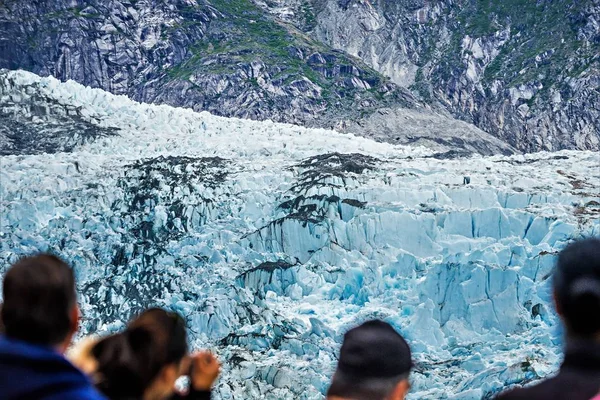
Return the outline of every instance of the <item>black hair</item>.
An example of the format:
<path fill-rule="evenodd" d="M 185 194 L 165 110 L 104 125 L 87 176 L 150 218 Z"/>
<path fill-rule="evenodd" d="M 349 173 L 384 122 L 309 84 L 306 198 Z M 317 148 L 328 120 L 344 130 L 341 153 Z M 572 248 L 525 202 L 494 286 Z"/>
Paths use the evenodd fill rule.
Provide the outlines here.
<path fill-rule="evenodd" d="M 413 365 L 410 347 L 403 337 L 389 324 L 380 320 L 370 320 L 348 331 L 345 335 L 340 351 L 337 368 L 326 396 L 372 400 L 381 400 L 387 398 L 400 382 L 407 380 Z"/>
<path fill-rule="evenodd" d="M 572 334 L 587 337 L 600 333 L 600 238 L 589 238 L 572 243 L 559 254 L 553 279 L 553 283 L 558 309 L 565 321 L 568 331 Z"/>
<path fill-rule="evenodd" d="M 75 280 L 73 271 L 65 261 L 56 256 L 47 254 L 41 254 L 21 259 L 8 270 L 3 281 L 3 290 L 4 302 L 0 311 L 1 320 L 5 334 L 9 337 L 31 343 L 48 346 L 54 346 L 64 341 L 72 328 L 72 310 L 76 305 L 76 297 Z"/>
<path fill-rule="evenodd" d="M 109 398 L 141 398 L 165 366 L 172 364 L 178 364 L 188 352 L 185 322 L 178 314 L 155 308 L 146 311 L 132 321 L 123 332 L 105 338 L 96 344 L 92 349 L 92 354 L 97 362 L 97 367 L 93 377 L 98 389 Z"/>

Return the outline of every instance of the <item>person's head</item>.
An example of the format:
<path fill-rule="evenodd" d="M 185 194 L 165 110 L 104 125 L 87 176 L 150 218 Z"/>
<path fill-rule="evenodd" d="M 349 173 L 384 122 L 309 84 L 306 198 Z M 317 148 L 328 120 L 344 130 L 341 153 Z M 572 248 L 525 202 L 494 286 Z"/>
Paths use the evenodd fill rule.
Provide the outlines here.
<path fill-rule="evenodd" d="M 352 329 L 345 334 L 338 361 L 338 365 L 327 394 L 328 398 L 335 398 L 363 400 L 403 400 L 410 387 L 408 380 L 409 374 L 412 367 L 411 351 L 403 337 L 396 332 L 392 326 L 382 321 L 372 320 Z"/>
<path fill-rule="evenodd" d="M 63 260 L 53 255 L 41 254 L 35 256 L 23 258 L 11 267 L 5 275 L 3 282 L 3 304 L 0 311 L 0 315 L 5 335 L 11 338 L 38 345 L 54 347 L 59 351 L 64 352 L 67 348 L 78 327 L 79 311 L 77 304 L 74 272 Z"/>
<path fill-rule="evenodd" d="M 161 399 L 169 397 L 173 393 L 175 381 L 185 372 L 186 367 L 183 362 L 188 351 L 185 321 L 177 314 L 155 308 L 146 311 L 132 321 L 123 332 L 107 337 L 100 341 L 92 348 L 91 353 L 96 361 L 96 370 L 93 377 L 98 388 L 109 398 L 118 397 L 126 397 L 152 399 Z"/>
<path fill-rule="evenodd" d="M 558 313 L 564 321 L 569 335 L 581 337 L 597 337 L 600 341 L 600 238 L 589 238 L 572 243 L 559 254 L 553 278 L 553 285 L 556 308 Z"/>

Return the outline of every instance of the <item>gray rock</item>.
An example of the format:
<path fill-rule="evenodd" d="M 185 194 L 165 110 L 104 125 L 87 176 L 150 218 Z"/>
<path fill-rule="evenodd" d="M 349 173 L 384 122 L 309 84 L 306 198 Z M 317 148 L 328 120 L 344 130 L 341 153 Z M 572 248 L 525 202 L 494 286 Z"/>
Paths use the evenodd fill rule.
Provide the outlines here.
<path fill-rule="evenodd" d="M 470 122 L 522 151 L 570 149 L 600 149 L 600 0 L 514 1 L 473 2 L 466 0 L 445 0 L 433 2 L 424 0 L 347 0 L 312 0 L 309 7 L 301 0 L 275 0 L 262 5 L 270 12 L 304 27 L 307 9 L 314 23 L 305 29 L 313 37 L 361 59 L 402 87 L 409 88 L 430 105 L 439 104 L 461 119 Z"/>
<path fill-rule="evenodd" d="M 438 128 L 409 126 L 405 120 L 381 121 L 410 112 L 421 120 L 436 119 L 438 126 L 457 124 L 441 107 L 431 107 L 357 59 L 335 50 L 307 36 L 294 25 L 270 15 L 250 1 L 199 0 L 193 3 L 184 0 L 158 1 L 101 0 L 39 2 L 10 0 L 0 3 L 0 68 L 25 69 L 41 75 L 52 75 L 62 80 L 72 79 L 83 84 L 128 96 L 139 101 L 167 104 L 209 111 L 218 115 L 292 123 L 315 127 L 336 128 L 393 142 L 411 142 L 416 137 L 429 137 Z M 470 151 L 477 147 L 487 154 L 515 150 L 481 131 L 477 131 L 479 146 L 468 146 Z M 435 141 L 443 152 L 472 139 L 463 138 L 463 129 L 450 129 L 443 134 L 453 140 Z M 309 17 L 298 27 L 305 28 L 311 25 Z M 309 13 L 306 3 L 299 2 L 299 8 Z M 427 138 L 422 144 L 431 144 Z"/>

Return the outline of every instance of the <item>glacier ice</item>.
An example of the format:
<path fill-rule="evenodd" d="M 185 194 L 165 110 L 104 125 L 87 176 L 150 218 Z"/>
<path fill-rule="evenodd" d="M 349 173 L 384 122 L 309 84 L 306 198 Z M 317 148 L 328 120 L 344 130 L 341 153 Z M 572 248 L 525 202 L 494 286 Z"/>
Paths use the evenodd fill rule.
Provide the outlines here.
<path fill-rule="evenodd" d="M 227 119 L 183 109 L 135 103 L 124 97 L 19 71 L 0 73 L 0 115 L 13 126 L 28 130 L 28 140 L 44 134 L 42 145 L 32 148 L 14 135 L 0 135 L 0 238 L 1 270 L 22 255 L 42 250 L 57 251 L 74 263 L 80 287 L 84 333 L 118 330 L 131 315 L 150 305 L 170 307 L 186 317 L 194 346 L 214 349 L 224 361 L 225 371 L 217 389 L 217 398 L 316 399 L 324 397 L 344 330 L 368 318 L 385 318 L 407 337 L 415 351 L 416 364 L 410 399 L 488 399 L 507 384 L 524 384 L 554 372 L 560 360 L 561 330 L 551 304 L 549 280 L 557 251 L 573 238 L 600 234 L 600 155 L 588 151 L 438 160 L 426 148 L 389 145 L 350 135 L 281 124 Z"/>

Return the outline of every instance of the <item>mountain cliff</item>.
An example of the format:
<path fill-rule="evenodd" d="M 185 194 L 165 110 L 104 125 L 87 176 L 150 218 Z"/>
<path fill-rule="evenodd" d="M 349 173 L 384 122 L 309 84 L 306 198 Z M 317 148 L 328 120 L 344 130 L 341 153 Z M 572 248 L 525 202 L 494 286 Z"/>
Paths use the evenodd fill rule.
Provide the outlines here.
<path fill-rule="evenodd" d="M 417 0 L 279 0 L 260 3 L 264 9 L 284 20 L 294 22 L 316 39 L 359 57 L 401 87 L 409 88 L 425 102 L 441 104 L 459 118 L 472 123 L 523 151 L 554 150 L 565 148 L 599 149 L 600 143 L 600 0 L 445 0 L 439 1 Z"/>
<path fill-rule="evenodd" d="M 600 148 L 598 48 L 600 43 L 598 0 L 538 2 L 515 0 L 503 3 L 479 0 L 410 1 L 324 0 L 168 0 L 80 0 L 26 1 L 6 0 L 0 3 L 0 68 L 21 69 L 97 87 L 138 100 L 209 111 L 219 115 L 299 124 L 311 127 L 333 128 L 396 143 L 422 144 L 443 151 L 459 149 L 486 154 L 544 150 Z"/>
<path fill-rule="evenodd" d="M 0 7 L 2 43 L 0 67 L 11 69 L 21 68 L 45 75 L 52 75 L 62 80 L 72 79 L 83 84 L 104 89 L 116 94 L 124 94 L 139 101 L 166 103 L 232 116 L 261 119 L 269 118 L 293 123 L 316 124 L 330 113 L 342 118 L 353 113 L 367 113 L 375 106 L 390 103 L 416 107 L 421 106 L 407 91 L 390 84 L 388 80 L 356 59 L 322 45 L 291 26 L 280 23 L 246 0 L 175 1 L 79 1 L 64 0 L 36 2 L 7 1 Z"/>

